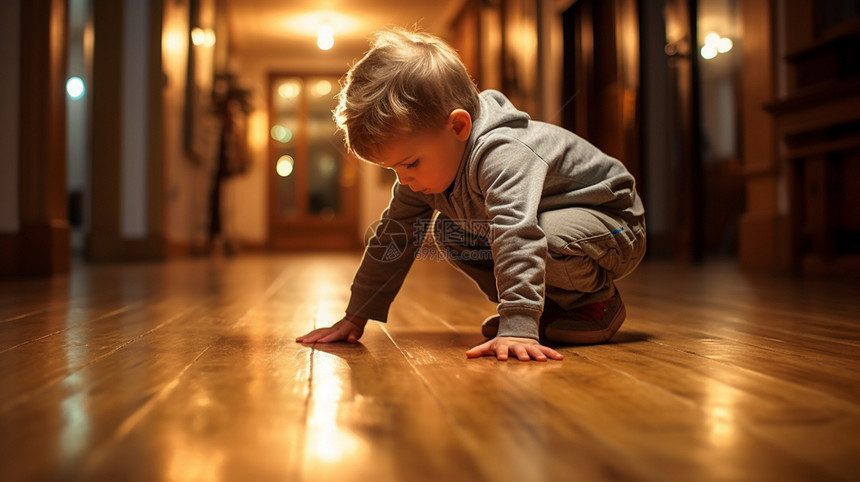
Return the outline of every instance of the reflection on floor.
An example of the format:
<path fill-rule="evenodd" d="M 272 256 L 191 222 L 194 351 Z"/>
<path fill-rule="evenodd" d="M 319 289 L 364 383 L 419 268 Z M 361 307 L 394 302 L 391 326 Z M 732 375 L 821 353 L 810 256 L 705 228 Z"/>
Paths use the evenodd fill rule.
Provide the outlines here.
<path fill-rule="evenodd" d="M 293 342 L 296 335 L 337 320 L 343 312 L 357 255 L 297 255 L 109 266 L 77 266 L 68 278 L 0 280 L 0 478 L 4 480 L 403 480 L 815 480 L 860 478 L 860 308 L 857 286 L 746 275 L 725 264 L 694 268 L 649 262 L 620 284 L 628 309 L 628 321 L 609 345 L 560 349 L 566 360 L 547 363 L 466 359 L 463 352 L 481 341 L 479 322 L 494 309 L 465 278 L 442 262 L 419 261 L 405 284 L 386 325 L 371 323 L 360 343 L 305 347 Z"/>

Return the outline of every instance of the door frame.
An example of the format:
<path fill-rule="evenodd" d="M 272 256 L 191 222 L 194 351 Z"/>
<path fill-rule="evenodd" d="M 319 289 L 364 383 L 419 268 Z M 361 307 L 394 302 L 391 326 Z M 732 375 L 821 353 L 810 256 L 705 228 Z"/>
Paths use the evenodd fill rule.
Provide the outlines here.
<path fill-rule="evenodd" d="M 18 164 L 18 232 L 0 233 L 0 275 L 52 275 L 66 273 L 70 270 L 70 234 L 67 209 L 66 168 L 66 136 L 65 79 L 67 68 L 68 30 L 66 0 L 33 0 L 19 2 L 20 29 L 19 60 L 18 157 L 12 161 Z"/>

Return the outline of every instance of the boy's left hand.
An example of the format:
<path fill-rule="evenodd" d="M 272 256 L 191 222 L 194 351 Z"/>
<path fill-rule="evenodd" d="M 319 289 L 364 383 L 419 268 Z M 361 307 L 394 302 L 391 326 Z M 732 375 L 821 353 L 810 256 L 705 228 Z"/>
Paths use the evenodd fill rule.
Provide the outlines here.
<path fill-rule="evenodd" d="M 466 352 L 467 358 L 473 358 L 490 355 L 495 355 L 498 360 L 508 360 L 509 353 L 522 361 L 528 361 L 532 359 L 539 361 L 545 361 L 549 358 L 557 360 L 563 359 L 562 355 L 551 348 L 541 345 L 538 341 L 528 338 L 504 337 L 497 337 L 473 348 Z"/>

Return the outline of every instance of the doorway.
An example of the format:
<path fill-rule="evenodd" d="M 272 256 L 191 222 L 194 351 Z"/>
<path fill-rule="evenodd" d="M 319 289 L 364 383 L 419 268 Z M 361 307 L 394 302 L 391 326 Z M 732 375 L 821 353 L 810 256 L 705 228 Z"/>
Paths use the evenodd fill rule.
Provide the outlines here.
<path fill-rule="evenodd" d="M 70 229 L 70 242 L 73 258 L 83 258 L 85 251 L 85 240 L 87 215 L 86 204 L 88 189 L 90 145 L 90 114 L 88 90 L 91 77 L 92 45 L 93 39 L 91 5 L 90 0 L 69 0 L 68 5 L 68 60 L 66 88 L 67 174 L 66 185 L 68 200 L 68 218 Z"/>
<path fill-rule="evenodd" d="M 650 256 L 690 262 L 701 262 L 709 259 L 737 257 L 738 222 L 746 204 L 740 155 L 739 117 L 740 45 L 742 38 L 736 0 L 640 0 L 641 62 L 642 83 L 641 96 L 644 201 L 648 220 Z M 714 43 L 714 51 L 701 51 L 709 43 Z"/>
<path fill-rule="evenodd" d="M 649 256 L 695 262 L 708 258 L 737 257 L 738 222 L 746 201 L 740 157 L 738 87 L 740 76 L 738 44 L 743 34 L 738 29 L 737 0 L 606 0 L 579 0 L 562 12 L 564 60 L 563 99 L 570 99 L 563 108 L 563 124 L 625 164 L 637 180 L 637 189 L 644 201 L 649 228 Z M 702 53 L 701 48 L 712 43 L 715 51 Z"/>
<path fill-rule="evenodd" d="M 337 103 L 335 97 L 340 75 L 316 75 L 275 73 L 269 76 L 269 161 L 267 168 L 269 179 L 269 245 L 274 249 L 319 250 L 357 249 L 362 245 L 358 230 L 358 172 L 354 162 L 344 151 L 341 134 L 337 130 L 331 114 Z"/>

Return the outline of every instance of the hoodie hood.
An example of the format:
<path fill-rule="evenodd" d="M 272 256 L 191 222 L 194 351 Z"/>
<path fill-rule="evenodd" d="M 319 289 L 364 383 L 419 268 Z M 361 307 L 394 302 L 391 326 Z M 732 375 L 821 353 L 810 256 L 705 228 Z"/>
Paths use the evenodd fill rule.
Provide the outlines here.
<path fill-rule="evenodd" d="M 500 127 L 522 128 L 526 127 L 530 119 L 528 114 L 515 108 L 513 104 L 500 92 L 493 90 L 484 90 L 480 96 L 480 111 L 477 117 L 473 120 L 473 124 L 469 142 L 470 146 L 473 145 L 475 140 L 484 134 Z"/>

